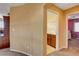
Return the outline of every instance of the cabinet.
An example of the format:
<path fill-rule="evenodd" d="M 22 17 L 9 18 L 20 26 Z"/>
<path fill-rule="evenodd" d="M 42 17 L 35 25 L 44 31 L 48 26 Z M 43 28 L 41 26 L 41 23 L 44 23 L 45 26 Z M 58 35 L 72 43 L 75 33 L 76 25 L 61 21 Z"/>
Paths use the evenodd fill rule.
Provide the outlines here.
<path fill-rule="evenodd" d="M 9 26 L 10 16 L 3 16 L 4 24 L 4 28 L 3 32 L 4 36 L 0 36 L 0 49 L 7 48 L 11 47 L 10 46 L 9 37 Z"/>
<path fill-rule="evenodd" d="M 56 48 L 56 35 L 51 34 L 47 34 L 47 44 L 51 46 Z"/>

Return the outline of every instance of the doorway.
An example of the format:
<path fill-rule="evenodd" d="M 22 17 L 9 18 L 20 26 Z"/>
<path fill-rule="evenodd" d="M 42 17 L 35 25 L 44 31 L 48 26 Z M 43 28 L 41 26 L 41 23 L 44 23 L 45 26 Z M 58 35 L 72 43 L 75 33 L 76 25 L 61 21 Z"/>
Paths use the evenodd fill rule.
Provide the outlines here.
<path fill-rule="evenodd" d="M 58 48 L 58 44 L 59 46 L 58 41 L 59 40 L 58 37 L 59 37 L 58 32 L 59 28 L 58 27 L 58 15 L 59 17 L 58 13 L 55 12 L 55 11 L 48 9 L 47 10 L 47 54 L 49 54 L 56 51 Z"/>
<path fill-rule="evenodd" d="M 75 12 L 75 13 L 68 14 L 66 18 L 66 22 L 67 26 L 66 25 L 66 30 L 67 34 L 66 32 L 67 38 L 66 37 L 67 42 L 66 40 L 67 45 L 66 43 L 68 49 L 67 49 L 66 53 L 70 54 L 71 52 L 71 55 L 79 55 L 79 50 L 78 52 L 79 48 L 79 12 Z"/>

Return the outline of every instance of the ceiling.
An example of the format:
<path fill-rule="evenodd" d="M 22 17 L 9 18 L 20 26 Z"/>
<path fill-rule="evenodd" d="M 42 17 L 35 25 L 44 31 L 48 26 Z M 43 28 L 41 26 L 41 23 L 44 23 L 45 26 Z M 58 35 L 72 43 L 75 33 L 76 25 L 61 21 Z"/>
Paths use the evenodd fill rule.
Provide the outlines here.
<path fill-rule="evenodd" d="M 74 19 L 79 18 L 79 13 L 74 13 L 76 14 L 72 14 L 68 16 L 68 19 Z"/>
<path fill-rule="evenodd" d="M 9 13 L 10 11 L 10 7 L 15 6 L 22 5 L 26 3 L 0 3 L 0 14 L 4 14 L 2 15 Z M 65 10 L 69 8 L 73 7 L 77 5 L 79 5 L 79 3 L 54 3 L 55 5 L 64 10 Z"/>
<path fill-rule="evenodd" d="M 64 10 L 68 9 L 75 6 L 79 5 L 79 3 L 55 3 L 55 5 Z"/>

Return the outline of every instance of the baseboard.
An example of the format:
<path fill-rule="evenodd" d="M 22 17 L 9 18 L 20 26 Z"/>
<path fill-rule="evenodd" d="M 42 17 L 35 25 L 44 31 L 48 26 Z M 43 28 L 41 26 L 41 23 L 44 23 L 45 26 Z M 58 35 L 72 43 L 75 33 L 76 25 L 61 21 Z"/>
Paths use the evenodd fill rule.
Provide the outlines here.
<path fill-rule="evenodd" d="M 10 48 L 10 51 L 18 52 L 29 56 L 33 56 L 31 54 L 25 53 L 25 52 L 13 49 Z"/>
<path fill-rule="evenodd" d="M 65 48 L 69 48 L 67 47 L 63 47 L 58 49 L 61 50 Z"/>
<path fill-rule="evenodd" d="M 60 48 L 55 51 L 63 50 L 62 49 L 64 48 Z"/>

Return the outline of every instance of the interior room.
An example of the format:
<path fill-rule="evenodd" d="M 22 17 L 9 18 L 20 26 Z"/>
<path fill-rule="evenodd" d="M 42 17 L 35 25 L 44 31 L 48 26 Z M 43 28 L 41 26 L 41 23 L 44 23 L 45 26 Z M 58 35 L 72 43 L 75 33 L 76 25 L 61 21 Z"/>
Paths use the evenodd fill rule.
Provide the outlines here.
<path fill-rule="evenodd" d="M 58 15 L 55 11 L 48 9 L 47 12 L 47 54 L 49 54 L 56 51 L 57 47 L 56 49 L 57 45 L 56 47 L 56 41 L 59 39 L 57 39 L 58 27 L 57 29 L 58 25 Z"/>
<path fill-rule="evenodd" d="M 60 50 L 59 53 L 68 55 L 71 56 L 69 55 L 74 56 L 79 56 L 79 13 L 77 12 L 72 13 L 74 12 L 71 13 L 66 15 L 66 19 L 67 23 L 66 22 L 67 26 L 66 24 L 67 28 L 67 48 L 65 49 Z"/>
<path fill-rule="evenodd" d="M 79 13 L 78 12 L 76 13 L 70 14 L 68 17 L 68 45 L 69 51 L 75 52 L 73 53 L 76 55 L 78 55 L 79 50 L 78 52 L 79 48 Z"/>
<path fill-rule="evenodd" d="M 79 54 L 77 54 L 78 51 L 76 50 L 79 50 L 78 47 L 78 41 L 77 41 L 79 38 L 78 31 L 79 33 L 79 28 L 78 24 L 79 25 L 78 21 L 79 13 L 74 14 L 70 15 L 67 14 L 69 14 L 71 14 L 73 12 L 78 12 L 79 10 L 79 4 L 75 3 L 76 4 L 70 3 L 65 3 L 67 4 L 63 3 L 64 4 L 60 3 L 59 4 L 57 3 L 45 3 L 47 4 L 42 3 L 38 4 L 40 3 L 34 4 L 36 3 L 32 4 L 31 3 L 25 4 L 19 4 L 21 3 L 17 4 L 18 3 L 14 4 L 12 4 L 6 3 L 8 4 L 2 3 L 4 4 L 0 4 L 0 55 L 7 55 L 16 56 L 14 55 L 19 56 L 19 55 L 23 56 L 24 55 L 28 56 L 26 55 L 35 56 L 45 56 L 47 55 L 52 56 L 56 55 L 54 56 L 61 55 L 79 55 Z M 68 26 L 68 23 L 70 24 L 73 24 L 72 21 L 76 22 L 74 26 L 72 25 Z M 71 30 L 71 28 L 75 27 L 74 28 L 76 29 Z M 66 17 L 67 15 L 69 16 L 67 20 Z M 72 44 L 75 42 L 76 42 L 76 44 Z M 67 24 L 66 21 L 68 22 Z M 68 29 L 66 28 L 69 27 Z M 75 31 L 77 32 L 72 32 Z M 69 32 L 68 30 L 69 28 Z"/>

